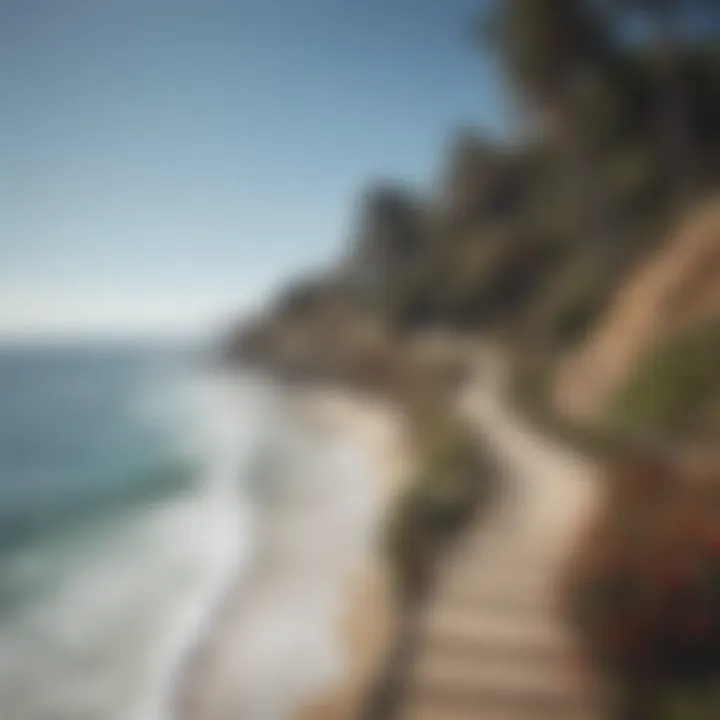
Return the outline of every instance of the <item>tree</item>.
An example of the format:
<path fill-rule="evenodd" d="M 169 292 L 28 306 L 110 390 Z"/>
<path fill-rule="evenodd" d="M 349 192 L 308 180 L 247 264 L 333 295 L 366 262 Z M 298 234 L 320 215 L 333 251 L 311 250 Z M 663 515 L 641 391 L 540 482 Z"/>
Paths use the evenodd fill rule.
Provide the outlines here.
<path fill-rule="evenodd" d="M 676 193 L 680 196 L 688 194 L 695 185 L 696 175 L 695 146 L 692 129 L 692 110 L 690 100 L 684 87 L 681 28 L 681 5 L 688 7 L 688 3 L 680 3 L 676 0 L 611 0 L 622 13 L 639 13 L 647 18 L 650 25 L 654 50 L 655 83 L 658 102 L 659 137 L 667 176 L 674 185 Z M 695 8 L 711 14 L 716 1 L 694 2 Z"/>
<path fill-rule="evenodd" d="M 608 237 L 604 229 L 603 192 L 597 171 L 595 139 L 588 118 L 588 100 L 601 76 L 601 69 L 606 63 L 608 41 L 598 21 L 587 5 L 577 0 L 503 0 L 495 3 L 481 25 L 481 36 L 484 41 L 490 40 L 511 83 L 525 100 L 528 110 L 565 151 L 569 178 L 576 205 L 581 210 L 581 233 L 604 244 Z"/>

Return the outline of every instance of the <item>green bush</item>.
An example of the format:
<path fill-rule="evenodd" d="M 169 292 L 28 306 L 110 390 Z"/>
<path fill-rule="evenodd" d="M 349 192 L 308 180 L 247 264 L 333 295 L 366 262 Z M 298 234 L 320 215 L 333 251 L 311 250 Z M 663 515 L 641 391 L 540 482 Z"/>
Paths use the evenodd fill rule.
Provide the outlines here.
<path fill-rule="evenodd" d="M 720 328 L 713 327 L 701 329 L 670 342 L 656 350 L 641 364 L 616 399 L 612 411 L 612 423 L 636 430 L 667 433 L 687 437 L 706 435 L 716 438 L 720 427 Z"/>
<path fill-rule="evenodd" d="M 617 689 L 621 698 L 631 704 L 642 699 L 644 718 L 681 717 L 672 709 L 679 698 L 701 698 L 720 675 L 720 477 L 691 478 L 664 462 L 639 454 L 622 463 L 610 474 L 607 499 L 584 532 L 569 563 L 563 585 L 564 604 L 593 668 Z"/>
<path fill-rule="evenodd" d="M 486 459 L 475 439 L 463 426 L 450 422 L 431 445 L 424 460 L 395 508 L 389 523 L 387 535 L 388 549 L 403 595 L 414 596 L 423 591 L 429 581 L 436 559 L 447 543 L 472 518 L 489 489 Z"/>

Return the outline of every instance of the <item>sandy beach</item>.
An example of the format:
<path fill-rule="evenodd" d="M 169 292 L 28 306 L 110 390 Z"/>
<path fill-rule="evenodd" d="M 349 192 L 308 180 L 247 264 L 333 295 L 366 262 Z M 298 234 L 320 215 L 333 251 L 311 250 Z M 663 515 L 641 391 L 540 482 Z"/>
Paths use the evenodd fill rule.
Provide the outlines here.
<path fill-rule="evenodd" d="M 294 720 L 343 720 L 354 716 L 381 668 L 393 638 L 396 619 L 396 605 L 390 572 L 381 552 L 379 531 L 373 534 L 376 541 L 367 544 L 357 566 L 351 569 L 344 596 L 343 608 L 336 624 L 337 633 L 344 655 L 344 667 L 338 678 L 326 688 L 304 703 L 294 715 Z M 374 513 L 376 528 L 399 491 L 409 471 L 410 455 L 407 449 L 401 418 L 382 404 L 361 403 L 347 396 L 329 394 L 316 399 L 318 410 L 342 432 L 358 441 L 370 460 Z"/>
<path fill-rule="evenodd" d="M 353 717 L 381 665 L 394 631 L 394 599 L 388 569 L 382 559 L 380 531 L 384 515 L 407 475 L 409 461 L 401 418 L 382 403 L 350 396 L 340 391 L 298 391 L 292 401 L 292 409 L 321 441 L 331 464 L 303 477 L 301 469 L 285 468 L 298 478 L 274 506 L 272 514 L 258 520 L 257 551 L 248 571 L 240 577 L 216 614 L 207 633 L 179 673 L 174 701 L 174 716 L 181 720 L 285 720 L 338 720 Z"/>

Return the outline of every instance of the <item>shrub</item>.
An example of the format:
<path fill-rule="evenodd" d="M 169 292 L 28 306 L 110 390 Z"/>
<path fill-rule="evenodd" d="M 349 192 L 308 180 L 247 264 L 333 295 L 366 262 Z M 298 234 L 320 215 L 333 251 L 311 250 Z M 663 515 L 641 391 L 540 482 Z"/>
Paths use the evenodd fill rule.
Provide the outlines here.
<path fill-rule="evenodd" d="M 566 608 L 592 666 L 626 698 L 642 693 L 655 712 L 649 711 L 645 717 L 659 717 L 658 701 L 678 688 L 708 684 L 720 675 L 720 478 L 708 478 L 701 483 L 656 458 L 639 456 L 624 461 L 611 473 L 607 499 L 584 532 L 567 569 L 563 591 Z"/>
<path fill-rule="evenodd" d="M 615 423 L 646 431 L 664 432 L 695 437 L 702 433 L 717 437 L 720 421 L 720 328 L 703 328 L 672 341 L 657 349 L 639 366 L 624 389 L 619 394 L 615 402 L 613 415 Z"/>
<path fill-rule="evenodd" d="M 426 587 L 438 555 L 455 535 L 472 517 L 489 490 L 486 458 L 477 443 L 464 426 L 449 421 L 431 444 L 424 460 L 395 508 L 389 523 L 387 538 L 388 549 L 403 594 L 407 597 L 414 597 Z"/>

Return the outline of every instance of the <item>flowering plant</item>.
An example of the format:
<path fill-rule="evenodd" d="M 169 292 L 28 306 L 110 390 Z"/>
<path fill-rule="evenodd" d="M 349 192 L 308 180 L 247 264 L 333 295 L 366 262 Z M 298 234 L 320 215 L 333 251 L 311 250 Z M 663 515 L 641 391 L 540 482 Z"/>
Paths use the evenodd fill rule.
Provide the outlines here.
<path fill-rule="evenodd" d="M 608 496 L 584 529 L 564 575 L 563 594 L 565 606 L 593 668 L 609 679 L 623 683 L 659 686 L 716 679 L 720 673 L 720 478 L 704 477 L 702 482 L 655 458 L 631 457 L 610 470 Z"/>

